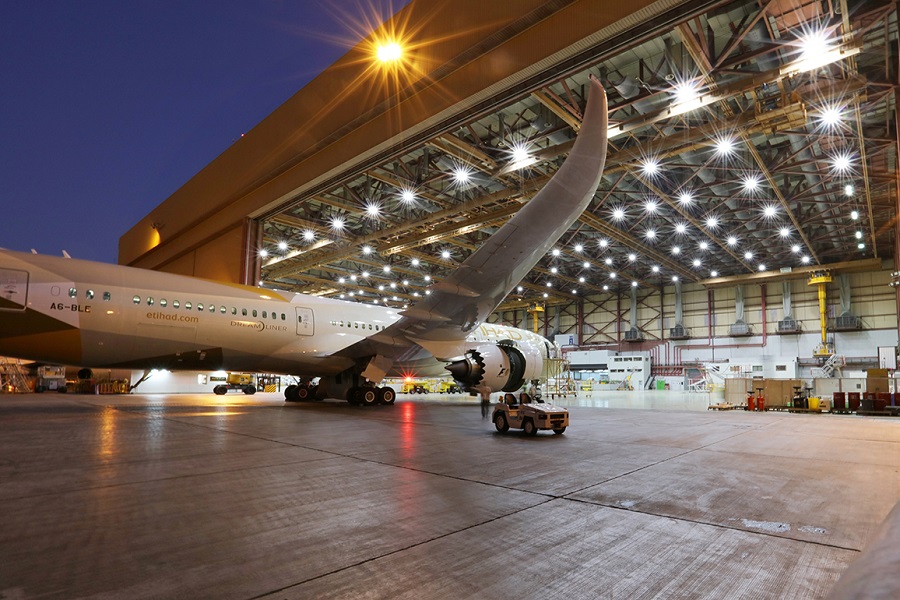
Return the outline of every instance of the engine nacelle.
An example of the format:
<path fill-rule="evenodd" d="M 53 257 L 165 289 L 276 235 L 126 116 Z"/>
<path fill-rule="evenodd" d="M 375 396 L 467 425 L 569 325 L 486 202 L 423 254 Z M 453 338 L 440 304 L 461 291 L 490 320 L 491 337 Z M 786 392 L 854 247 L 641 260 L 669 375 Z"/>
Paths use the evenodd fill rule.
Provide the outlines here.
<path fill-rule="evenodd" d="M 540 350 L 527 346 L 518 346 L 511 342 L 507 343 L 502 342 L 498 344 L 480 344 L 467 351 L 463 358 L 453 362 L 445 367 L 465 389 L 485 386 L 496 391 L 512 392 L 522 387 L 527 380 L 540 378 L 543 367 L 543 360 Z"/>

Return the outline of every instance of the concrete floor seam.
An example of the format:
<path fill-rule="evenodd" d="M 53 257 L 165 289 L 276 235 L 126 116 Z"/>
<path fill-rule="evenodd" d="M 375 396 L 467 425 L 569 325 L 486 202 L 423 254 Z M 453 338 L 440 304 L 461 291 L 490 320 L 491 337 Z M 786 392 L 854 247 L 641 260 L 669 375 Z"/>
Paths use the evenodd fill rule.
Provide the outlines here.
<path fill-rule="evenodd" d="M 520 512 L 551 502 L 556 498 L 548 497 L 545 501 L 501 515 L 427 539 L 402 548 L 398 548 L 389 552 L 368 558 L 353 564 L 347 565 L 329 572 L 323 573 L 304 580 L 248 598 L 246 600 L 257 600 L 302 585 L 377 561 L 453 536 L 509 517 Z"/>

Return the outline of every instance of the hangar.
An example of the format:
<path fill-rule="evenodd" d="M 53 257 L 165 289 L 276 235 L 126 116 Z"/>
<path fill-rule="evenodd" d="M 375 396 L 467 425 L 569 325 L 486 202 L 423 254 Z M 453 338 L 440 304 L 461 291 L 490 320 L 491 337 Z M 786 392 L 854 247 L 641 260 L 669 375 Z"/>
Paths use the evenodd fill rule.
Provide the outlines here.
<path fill-rule="evenodd" d="M 801 375 L 821 367 L 820 342 L 846 355 L 848 369 L 876 367 L 875 346 L 897 346 L 897 297 L 892 289 L 897 250 L 897 14 L 894 2 L 876 0 L 590 1 L 414 2 L 254 128 L 121 238 L 120 263 L 155 269 L 399 306 L 413 303 L 516 211 L 558 166 L 578 132 L 585 82 L 592 75 L 606 84 L 615 130 L 605 177 L 589 210 L 493 317 L 520 326 L 535 316 L 544 334 L 567 337 L 572 352 L 649 353 L 660 378 L 699 362 L 793 356 Z M 290 405 L 255 398 L 219 402 L 213 397 L 13 398 L 0 404 L 0 476 L 0 595 L 5 597 L 456 598 L 558 597 L 577 598 L 823 598 L 854 559 L 862 568 L 835 597 L 878 597 L 864 584 L 892 583 L 900 508 L 883 524 L 899 495 L 896 419 L 775 413 L 644 412 L 571 408 L 577 424 L 564 436 L 500 437 L 465 406 L 409 402 L 364 410 L 344 404 Z M 372 59 L 379 42 L 397 41 L 403 53 L 391 64 Z"/>
<path fill-rule="evenodd" d="M 577 347 L 650 352 L 661 373 L 679 373 L 686 363 L 738 357 L 742 350 L 799 357 L 798 376 L 808 376 L 819 356 L 837 350 L 860 369 L 873 366 L 874 347 L 897 345 L 897 294 L 889 287 L 897 245 L 896 13 L 891 2 L 772 0 L 610 3 L 585 1 L 505 3 L 412 2 L 235 143 L 131 229 L 119 240 L 121 264 L 397 306 L 411 305 L 510 217 L 557 168 L 577 134 L 588 76 L 602 80 L 610 97 L 611 145 L 605 176 L 589 209 L 496 312 L 495 321 L 524 327 L 538 305 L 539 330 Z M 377 47 L 394 41 L 403 49 L 396 61 L 379 61 Z M 830 283 L 810 286 L 810 277 L 825 267 Z M 817 288 L 824 289 L 827 325 L 821 319 Z"/>

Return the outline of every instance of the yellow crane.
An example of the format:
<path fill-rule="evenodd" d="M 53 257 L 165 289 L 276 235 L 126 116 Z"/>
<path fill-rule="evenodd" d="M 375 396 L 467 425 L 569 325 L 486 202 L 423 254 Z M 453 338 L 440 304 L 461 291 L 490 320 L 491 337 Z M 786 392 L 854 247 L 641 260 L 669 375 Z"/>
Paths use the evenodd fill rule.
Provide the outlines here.
<path fill-rule="evenodd" d="M 814 356 L 825 357 L 835 354 L 827 342 L 826 297 L 826 284 L 832 282 L 832 277 L 830 271 L 826 270 L 817 270 L 812 272 L 807 282 L 809 286 L 816 285 L 818 289 L 818 296 L 821 334 L 821 341 L 814 351 Z"/>
<path fill-rule="evenodd" d="M 539 315 L 544 313 L 544 308 L 543 304 L 536 303 L 531 305 L 530 305 L 527 312 L 533 316 L 533 329 L 534 333 L 539 333 Z"/>

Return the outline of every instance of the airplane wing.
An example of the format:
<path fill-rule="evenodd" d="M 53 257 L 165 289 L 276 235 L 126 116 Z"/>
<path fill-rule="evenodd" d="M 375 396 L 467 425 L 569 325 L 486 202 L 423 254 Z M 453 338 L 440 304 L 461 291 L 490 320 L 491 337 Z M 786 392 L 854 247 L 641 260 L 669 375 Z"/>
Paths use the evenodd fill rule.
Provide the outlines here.
<path fill-rule="evenodd" d="M 582 125 L 572 149 L 564 163 L 544 187 L 484 244 L 464 261 L 454 273 L 431 287 L 431 294 L 400 314 L 402 318 L 384 331 L 362 342 L 374 355 L 389 356 L 412 343 L 427 349 L 438 358 L 448 360 L 459 356 L 466 337 L 493 312 L 507 295 L 550 249 L 590 203 L 602 176 L 607 150 L 608 109 L 605 91 L 599 81 L 591 77 L 589 95 Z"/>

